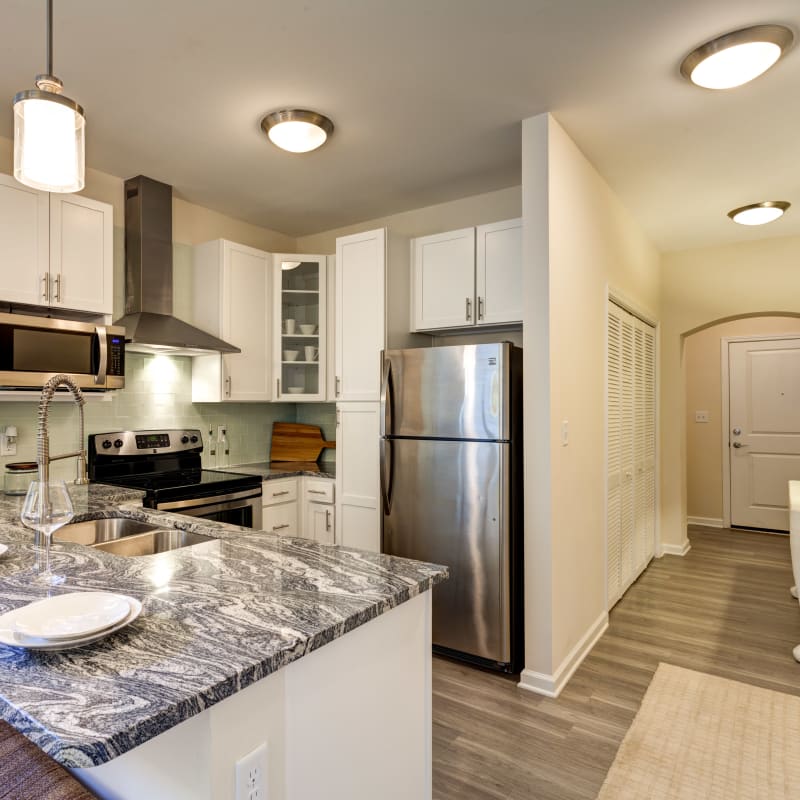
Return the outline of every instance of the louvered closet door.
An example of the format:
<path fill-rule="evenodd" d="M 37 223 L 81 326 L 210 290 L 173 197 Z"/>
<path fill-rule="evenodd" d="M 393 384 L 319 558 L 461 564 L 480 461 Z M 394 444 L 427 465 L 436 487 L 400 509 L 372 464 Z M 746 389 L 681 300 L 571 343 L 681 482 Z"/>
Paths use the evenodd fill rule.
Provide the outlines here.
<path fill-rule="evenodd" d="M 608 317 L 608 432 L 608 521 L 608 595 L 609 607 L 614 604 L 647 565 L 654 554 L 655 508 L 655 337 L 653 328 L 614 304 L 609 302 Z"/>
<path fill-rule="evenodd" d="M 621 405 L 620 401 L 621 387 L 621 316 L 617 307 L 610 303 L 608 315 L 608 390 L 607 429 L 608 450 L 607 473 L 607 572 L 609 605 L 613 604 L 621 595 L 621 533 L 620 529 L 621 511 Z"/>

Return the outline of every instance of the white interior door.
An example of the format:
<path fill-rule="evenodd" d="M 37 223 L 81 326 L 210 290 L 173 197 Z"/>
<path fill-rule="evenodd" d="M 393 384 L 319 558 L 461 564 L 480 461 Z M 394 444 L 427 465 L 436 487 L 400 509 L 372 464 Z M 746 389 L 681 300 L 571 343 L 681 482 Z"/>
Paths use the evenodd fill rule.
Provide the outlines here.
<path fill-rule="evenodd" d="M 789 530 L 788 495 L 788 480 L 800 479 L 800 339 L 778 339 L 728 342 L 729 398 L 729 448 L 730 470 L 731 523 L 736 526 L 785 531 Z"/>

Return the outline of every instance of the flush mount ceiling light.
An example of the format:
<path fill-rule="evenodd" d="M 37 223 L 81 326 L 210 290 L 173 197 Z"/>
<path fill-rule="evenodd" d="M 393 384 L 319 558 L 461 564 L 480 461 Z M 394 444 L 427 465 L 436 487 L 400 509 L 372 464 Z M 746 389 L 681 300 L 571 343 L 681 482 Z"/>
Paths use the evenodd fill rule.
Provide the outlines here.
<path fill-rule="evenodd" d="M 790 206 L 791 204 L 785 201 L 765 201 L 763 202 L 747 205 L 733 210 L 727 213 L 730 219 L 739 224 L 751 226 L 755 226 L 769 223 L 781 217 Z"/>
<path fill-rule="evenodd" d="M 47 0 L 47 23 L 46 30 L 47 72 L 36 76 L 36 88 L 18 92 L 14 98 L 14 176 L 21 183 L 40 190 L 63 193 L 76 192 L 84 188 L 85 178 L 85 116 L 81 106 L 61 93 L 63 84 L 60 79 L 53 75 L 52 56 L 53 47 L 52 0 Z"/>
<path fill-rule="evenodd" d="M 302 153 L 314 150 L 323 145 L 333 132 L 334 128 L 333 122 L 323 115 L 313 111 L 296 109 L 291 109 L 273 112 L 264 117 L 261 122 L 261 127 L 273 143 L 280 148 L 295 153 Z"/>
<path fill-rule="evenodd" d="M 683 61 L 680 68 L 681 73 L 686 79 L 699 86 L 711 89 L 726 89 L 740 86 L 751 81 L 771 68 L 791 45 L 794 37 L 791 30 L 783 26 L 770 24 L 754 26 L 729 33 L 709 41 L 692 51 Z"/>

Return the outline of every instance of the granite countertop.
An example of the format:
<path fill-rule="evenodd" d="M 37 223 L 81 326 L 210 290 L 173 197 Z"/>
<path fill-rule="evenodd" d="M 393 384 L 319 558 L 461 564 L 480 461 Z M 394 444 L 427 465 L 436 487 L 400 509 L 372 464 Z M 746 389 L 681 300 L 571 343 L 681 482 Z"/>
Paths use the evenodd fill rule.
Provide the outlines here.
<path fill-rule="evenodd" d="M 336 479 L 336 462 L 332 459 L 316 462 L 261 462 L 237 465 L 226 468 L 231 471 L 261 476 L 263 480 L 277 479 L 296 476 L 304 476 Z"/>
<path fill-rule="evenodd" d="M 125 516 L 215 536 L 217 540 L 163 554 L 129 559 L 75 544 L 57 543 L 52 550 L 53 570 L 68 577 L 64 585 L 48 591 L 102 590 L 130 594 L 143 602 L 142 615 L 128 627 L 96 643 L 60 653 L 27 651 L 0 645 L 0 716 L 67 768 L 88 767 L 105 763 L 286 665 L 428 589 L 447 577 L 446 568 L 374 553 L 318 544 L 308 539 L 292 538 L 140 507 L 142 493 L 94 484 L 87 487 L 71 487 L 77 520 L 110 516 Z M 10 546 L 0 561 L 0 614 L 45 596 L 48 590 L 31 583 L 37 555 L 30 532 L 17 521 L 23 498 L 0 497 L 0 541 Z"/>

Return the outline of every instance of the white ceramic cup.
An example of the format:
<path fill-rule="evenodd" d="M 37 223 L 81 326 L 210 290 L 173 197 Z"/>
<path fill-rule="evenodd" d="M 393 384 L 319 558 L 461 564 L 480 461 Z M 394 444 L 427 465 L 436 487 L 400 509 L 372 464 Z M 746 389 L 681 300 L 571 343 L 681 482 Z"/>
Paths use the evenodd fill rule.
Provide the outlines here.
<path fill-rule="evenodd" d="M 284 361 L 289 361 L 289 362 L 297 360 L 299 354 L 299 350 L 284 350 L 283 353 Z"/>
<path fill-rule="evenodd" d="M 318 348 L 311 346 L 305 346 L 304 349 L 305 356 L 305 360 L 309 362 L 317 360 L 318 356 Z"/>
<path fill-rule="evenodd" d="M 285 319 L 284 322 L 285 334 L 294 334 L 296 330 L 296 319 Z"/>

